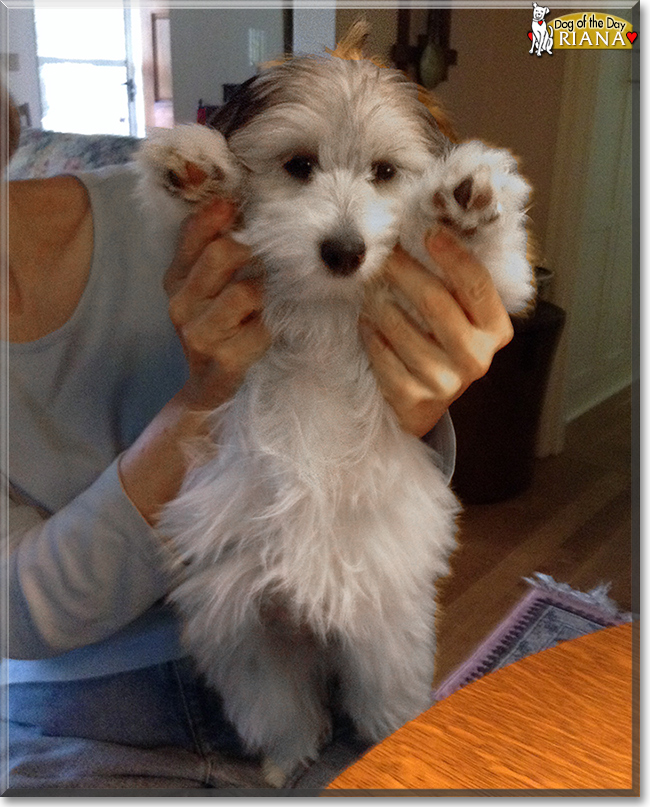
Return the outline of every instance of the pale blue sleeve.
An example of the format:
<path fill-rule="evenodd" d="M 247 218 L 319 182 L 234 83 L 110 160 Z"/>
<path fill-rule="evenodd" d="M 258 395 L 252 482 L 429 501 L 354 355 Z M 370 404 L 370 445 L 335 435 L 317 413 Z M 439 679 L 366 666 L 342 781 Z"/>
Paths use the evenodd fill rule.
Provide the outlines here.
<path fill-rule="evenodd" d="M 20 505 L 10 512 L 13 549 L 8 556 L 8 632 L 10 657 L 24 659 L 46 658 L 105 639 L 129 623 L 166 595 L 172 584 L 172 568 L 175 560 L 129 499 L 120 483 L 116 459 L 87 490 L 54 515 L 44 520 L 31 508 Z M 455 438 L 450 416 L 446 414 L 424 439 L 431 448 L 447 483 L 451 480 L 455 462 Z"/>
<path fill-rule="evenodd" d="M 168 592 L 172 581 L 166 566 L 165 549 L 159 542 L 154 531 L 131 502 L 120 483 L 116 459 L 88 489 L 51 517 L 43 519 L 29 507 L 20 504 L 10 508 L 10 549 L 7 560 L 9 568 L 5 573 L 8 589 L 8 636 L 10 657 L 25 659 L 44 658 L 105 639 L 140 615 Z"/>

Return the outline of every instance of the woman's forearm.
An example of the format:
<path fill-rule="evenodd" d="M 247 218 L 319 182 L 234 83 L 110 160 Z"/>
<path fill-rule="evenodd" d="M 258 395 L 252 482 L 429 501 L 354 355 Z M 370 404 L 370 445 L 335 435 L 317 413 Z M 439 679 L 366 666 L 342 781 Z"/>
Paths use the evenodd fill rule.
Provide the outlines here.
<path fill-rule="evenodd" d="M 192 410 L 185 402 L 181 393 L 171 400 L 150 423 L 134 443 L 120 456 L 119 473 L 123 488 L 134 505 L 150 525 L 155 526 L 160 510 L 178 493 L 188 466 L 188 447 L 192 440 L 197 439 L 206 433 L 206 412 Z"/>

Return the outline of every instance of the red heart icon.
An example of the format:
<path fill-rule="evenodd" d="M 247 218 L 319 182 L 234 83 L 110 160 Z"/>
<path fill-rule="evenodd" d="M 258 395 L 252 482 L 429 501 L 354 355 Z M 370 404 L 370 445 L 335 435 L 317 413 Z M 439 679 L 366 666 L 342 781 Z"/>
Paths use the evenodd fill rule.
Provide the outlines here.
<path fill-rule="evenodd" d="M 532 32 L 528 32 L 528 36 L 529 40 L 533 41 L 533 34 Z"/>
<path fill-rule="evenodd" d="M 636 32 L 631 31 L 626 33 L 626 35 L 630 43 L 634 43 L 638 35 L 637 32 Z"/>

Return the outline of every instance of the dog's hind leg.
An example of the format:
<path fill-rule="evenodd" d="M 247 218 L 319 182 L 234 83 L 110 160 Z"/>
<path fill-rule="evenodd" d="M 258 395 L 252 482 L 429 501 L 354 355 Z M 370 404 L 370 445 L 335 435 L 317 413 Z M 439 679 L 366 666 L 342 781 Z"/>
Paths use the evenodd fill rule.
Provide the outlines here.
<path fill-rule="evenodd" d="M 339 638 L 336 654 L 336 666 L 339 677 L 342 707 L 352 719 L 359 734 L 365 739 L 378 742 L 430 706 L 434 667 L 435 641 L 432 600 L 428 604 L 422 602 L 417 613 L 412 609 L 391 609 L 390 613 L 368 615 L 356 629 Z"/>
<path fill-rule="evenodd" d="M 209 679 L 222 695 L 227 715 L 236 727 L 243 741 L 252 752 L 262 752 L 264 759 L 264 774 L 271 786 L 280 787 L 302 763 L 315 759 L 322 745 L 329 739 L 331 728 L 329 713 L 326 707 L 326 689 L 325 656 L 323 648 L 306 629 L 289 627 L 280 620 L 252 619 L 238 629 L 236 641 L 224 653 L 222 647 L 215 665 L 211 665 Z"/>

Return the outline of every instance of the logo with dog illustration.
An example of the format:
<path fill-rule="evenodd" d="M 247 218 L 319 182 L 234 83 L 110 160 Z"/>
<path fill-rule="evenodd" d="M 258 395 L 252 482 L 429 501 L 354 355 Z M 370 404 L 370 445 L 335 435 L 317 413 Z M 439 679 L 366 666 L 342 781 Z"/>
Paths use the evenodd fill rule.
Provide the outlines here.
<path fill-rule="evenodd" d="M 533 2 L 532 30 L 527 33 L 531 43 L 530 54 L 535 53 L 538 57 L 545 53 L 553 56 L 553 50 L 566 49 L 631 49 L 638 36 L 630 21 L 602 12 L 580 12 L 568 14 L 546 21 L 545 18 L 550 9 Z"/>
<path fill-rule="evenodd" d="M 544 17 L 549 13 L 550 9 L 546 7 L 540 6 L 535 2 L 533 2 L 533 11 L 532 30 L 528 35 L 532 42 L 531 48 L 529 52 L 531 55 L 534 51 L 539 58 L 544 51 L 552 56 L 553 38 L 553 28 L 545 22 Z"/>

